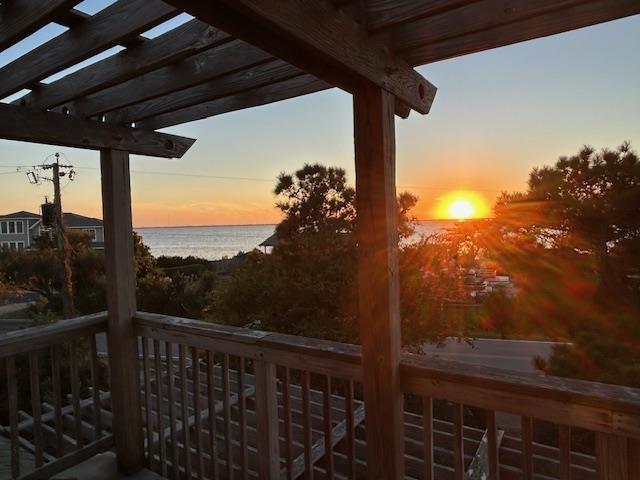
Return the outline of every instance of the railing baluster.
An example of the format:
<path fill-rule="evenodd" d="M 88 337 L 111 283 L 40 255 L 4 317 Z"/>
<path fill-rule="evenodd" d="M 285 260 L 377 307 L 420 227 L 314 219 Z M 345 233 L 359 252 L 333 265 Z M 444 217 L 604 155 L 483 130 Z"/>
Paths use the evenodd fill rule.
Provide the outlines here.
<path fill-rule="evenodd" d="M 532 418 L 523 416 L 521 425 L 523 465 L 523 474 L 524 480 L 533 480 L 533 460 L 532 456 L 533 452 L 533 425 Z"/>
<path fill-rule="evenodd" d="M 215 358 L 213 352 L 207 350 L 207 389 L 208 397 L 209 419 L 209 446 L 211 462 L 209 475 L 214 479 L 219 480 L 219 475 L 218 463 L 217 444 L 216 410 L 215 395 Z"/>
<path fill-rule="evenodd" d="M 498 446 L 496 419 L 495 411 L 491 410 L 487 410 L 486 412 L 487 426 L 486 424 L 487 432 L 488 449 L 487 450 L 488 458 L 489 480 L 499 480 L 499 469 Z"/>
<path fill-rule="evenodd" d="M 149 339 L 142 337 L 141 340 L 142 345 L 144 390 L 145 402 L 145 416 L 146 426 L 147 448 L 147 464 L 148 468 L 152 469 L 154 460 L 153 441 L 152 415 L 151 398 L 150 374 L 149 363 L 149 352 L 148 345 Z"/>
<path fill-rule="evenodd" d="M 454 474 L 454 480 L 463 480 L 465 470 L 464 459 L 464 449 L 463 426 L 463 405 L 455 402 L 453 405 L 453 439 L 454 443 L 453 448 Z"/>
<path fill-rule="evenodd" d="M 302 386 L 303 418 L 304 451 L 305 467 L 305 476 L 306 480 L 313 480 L 312 445 L 312 421 L 310 409 L 310 374 L 308 370 L 303 371 Z"/>
<path fill-rule="evenodd" d="M 324 425 L 325 465 L 325 479 L 332 480 L 334 477 L 334 466 L 332 432 L 333 428 L 332 415 L 331 377 L 327 375 L 325 378 L 325 384 L 323 404 L 324 410 L 323 414 L 324 418 Z"/>
<path fill-rule="evenodd" d="M 284 432 L 285 444 L 284 442 L 285 453 L 286 475 L 286 480 L 292 480 L 293 476 L 292 439 L 291 405 L 290 404 L 290 372 L 288 367 L 284 367 L 284 374 L 282 386 Z"/>
<path fill-rule="evenodd" d="M 355 462 L 355 449 L 354 445 L 355 439 L 354 412 L 354 382 L 348 379 L 346 387 L 345 406 L 346 428 L 346 443 L 347 465 L 347 478 L 355 478 L 356 471 Z"/>
<path fill-rule="evenodd" d="M 11 461 L 12 478 L 18 478 L 20 474 L 19 443 L 18 434 L 18 395 L 16 377 L 15 357 L 7 357 L 6 362 L 8 393 L 8 402 L 10 426 Z"/>
<path fill-rule="evenodd" d="M 168 389 L 168 403 L 170 422 L 170 429 L 172 453 L 173 479 L 178 480 L 180 476 L 179 463 L 179 449 L 176 428 L 176 405 L 175 382 L 175 378 L 173 360 L 173 345 L 169 342 L 165 342 L 165 355 L 167 371 Z"/>
<path fill-rule="evenodd" d="M 424 480 L 433 480 L 434 477 L 433 472 L 433 401 L 431 397 L 422 397 L 422 404 L 423 426 L 423 439 L 424 461 Z"/>
<path fill-rule="evenodd" d="M 100 394 L 98 379 L 99 372 L 98 369 L 98 358 L 96 340 L 95 335 L 91 335 L 88 339 L 90 347 L 90 368 L 92 387 L 93 407 L 95 434 L 95 440 L 99 439 L 102 435 L 101 405 Z"/>
<path fill-rule="evenodd" d="M 202 454 L 202 448 L 201 444 L 202 434 L 201 418 L 200 399 L 201 394 L 200 389 L 200 367 L 198 349 L 193 346 L 191 350 L 192 366 L 192 380 L 193 404 L 195 420 L 195 443 L 197 462 L 198 479 L 204 478 L 204 466 Z"/>
<path fill-rule="evenodd" d="M 241 458 L 241 468 L 243 480 L 248 480 L 248 461 L 247 436 L 246 413 L 245 384 L 244 380 L 245 372 L 245 362 L 243 357 L 238 357 L 238 363 L 239 361 L 237 384 L 238 382 L 238 409 L 239 435 Z"/>
<path fill-rule="evenodd" d="M 62 422 L 62 407 L 60 369 L 60 348 L 58 344 L 51 346 L 51 367 L 52 371 L 51 375 L 52 381 L 52 396 L 54 411 L 54 415 L 56 442 L 56 456 L 60 457 L 64 455 L 63 436 L 64 427 Z"/>
<path fill-rule="evenodd" d="M 160 464 L 161 474 L 163 477 L 167 477 L 166 458 L 166 440 L 164 432 L 163 409 L 162 401 L 163 397 L 161 367 L 162 369 L 161 358 L 160 343 L 157 339 L 153 341 L 154 357 L 154 361 L 156 389 L 156 400 L 157 422 L 158 438 L 160 458 Z"/>
<path fill-rule="evenodd" d="M 571 427 L 566 425 L 559 425 L 559 437 L 560 469 L 560 480 L 570 480 L 571 476 Z"/>
<path fill-rule="evenodd" d="M 31 351 L 29 354 L 29 363 L 30 389 L 32 410 L 33 426 L 33 439 L 35 459 L 35 467 L 40 467 L 43 463 L 43 448 L 42 427 L 41 404 L 40 395 L 39 372 L 38 351 Z"/>
<path fill-rule="evenodd" d="M 69 343 L 70 365 L 70 376 L 72 399 L 74 422 L 74 431 L 76 439 L 76 447 L 79 451 L 84 445 L 84 441 L 82 429 L 82 417 L 80 407 L 80 385 L 78 372 L 77 353 L 77 347 L 76 340 L 72 338 Z"/>
<path fill-rule="evenodd" d="M 277 386 L 276 365 L 256 360 L 255 365 L 255 393 L 256 415 L 256 433 L 258 452 L 258 475 L 260 479 L 269 480 L 275 480 L 280 478 L 280 467 L 278 421 Z"/>
<path fill-rule="evenodd" d="M 227 474 L 226 478 L 232 479 L 234 474 L 231 429 L 230 387 L 229 370 L 229 354 L 223 354 L 222 371 L 223 403 L 223 412 L 225 435 L 225 458 Z"/>
<path fill-rule="evenodd" d="M 187 374 L 185 354 L 185 344 L 179 344 L 179 364 L 181 380 L 181 393 L 182 415 L 182 429 L 183 437 L 184 459 L 184 468 L 188 479 L 190 480 L 192 476 L 191 463 L 190 435 L 189 428 L 188 394 L 187 385 Z"/>

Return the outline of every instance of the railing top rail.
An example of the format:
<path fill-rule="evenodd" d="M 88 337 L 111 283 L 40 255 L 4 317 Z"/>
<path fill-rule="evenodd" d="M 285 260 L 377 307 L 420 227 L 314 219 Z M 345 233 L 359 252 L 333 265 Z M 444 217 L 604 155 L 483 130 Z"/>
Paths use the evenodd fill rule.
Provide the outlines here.
<path fill-rule="evenodd" d="M 356 345 L 256 330 L 217 324 L 201 321 L 141 312 L 136 312 L 136 334 L 152 337 L 160 340 L 186 344 L 200 348 L 271 362 L 282 365 L 359 381 L 361 377 L 361 348 Z"/>
<path fill-rule="evenodd" d="M 67 340 L 73 337 L 82 336 L 103 332 L 107 330 L 107 311 L 60 321 L 47 325 L 32 327 L 0 335 L 0 358 L 6 357 L 41 349 Z"/>

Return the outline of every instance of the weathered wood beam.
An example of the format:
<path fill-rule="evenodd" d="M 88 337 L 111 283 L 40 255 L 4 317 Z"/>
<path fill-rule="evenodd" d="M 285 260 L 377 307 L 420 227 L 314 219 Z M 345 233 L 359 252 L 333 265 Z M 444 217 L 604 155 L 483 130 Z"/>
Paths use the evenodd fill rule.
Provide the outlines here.
<path fill-rule="evenodd" d="M 119 470 L 123 473 L 130 474 L 135 473 L 143 467 L 145 455 L 140 397 L 139 361 L 137 339 L 133 329 L 133 319 L 136 309 L 136 285 L 133 260 L 134 252 L 131 205 L 131 195 L 129 161 L 129 152 L 106 149 L 100 152 L 103 207 L 103 214 L 105 229 L 105 259 L 107 279 L 107 299 L 109 318 L 108 348 L 111 377 L 111 404 L 114 418 L 113 433 Z"/>
<path fill-rule="evenodd" d="M 106 89 L 66 104 L 63 108 L 68 108 L 70 113 L 80 117 L 88 117 L 122 108 L 130 105 L 159 97 L 203 83 L 215 78 L 240 70 L 246 69 L 271 59 L 270 55 L 248 44 L 235 40 L 219 47 L 210 49 L 171 65 L 153 71 Z"/>
<path fill-rule="evenodd" d="M 60 13 L 73 7 L 80 0 L 15 0 L 3 3 L 0 7 L 0 52 L 28 36 L 57 17 Z"/>
<path fill-rule="evenodd" d="M 280 58 L 330 83 L 354 93 L 363 82 L 376 85 L 393 94 L 402 102 L 420 113 L 428 113 L 437 89 L 402 60 L 391 55 L 385 45 L 371 37 L 354 21 L 334 6 L 323 0 L 216 0 L 207 2 L 167 0 L 172 4 L 207 22 Z"/>
<path fill-rule="evenodd" d="M 358 267 L 358 312 L 362 350 L 362 367 L 366 422 L 368 479 L 404 479 L 404 398 L 400 380 L 401 334 L 399 296 L 398 235 L 395 177 L 395 148 L 394 99 L 391 94 L 375 86 L 363 86 L 354 94 Z"/>
<path fill-rule="evenodd" d="M 74 28 L 78 26 L 86 20 L 92 17 L 88 14 L 74 8 L 74 9 L 67 10 L 59 13 L 55 18 L 55 23 L 65 26 L 69 28 Z"/>
<path fill-rule="evenodd" d="M 367 0 L 365 12 L 365 25 L 368 31 L 373 32 L 394 27 L 400 24 L 431 16 L 448 10 L 452 10 L 469 3 L 477 2 L 479 0 Z M 481 3 L 486 5 L 486 1 Z"/>
<path fill-rule="evenodd" d="M 178 61 L 207 49 L 217 46 L 232 39 L 225 33 L 197 20 L 192 20 L 153 39 L 147 40 L 144 44 L 135 46 L 68 75 L 48 85 L 44 85 L 12 103 L 39 108 L 50 108 L 80 97 L 108 88 L 169 64 Z"/>
<path fill-rule="evenodd" d="M 76 28 L 71 29 L 34 49 L 0 69 L 0 99 L 10 95 L 50 75 L 101 52 L 142 32 L 176 15 L 178 11 L 159 0 L 120 0 L 83 22 Z"/>
<path fill-rule="evenodd" d="M 499 47 L 580 28 L 640 13 L 640 3 L 636 0 L 591 0 L 580 2 L 569 0 L 543 0 L 535 2 L 516 0 L 513 8 L 504 9 L 504 5 L 497 1 L 476 3 L 433 17 L 428 17 L 399 27 L 390 38 L 394 44 L 394 49 L 412 65 L 420 65 L 458 56 Z"/>
<path fill-rule="evenodd" d="M 265 62 L 257 66 L 226 75 L 181 91 L 129 106 L 113 112 L 107 116 L 108 120 L 125 124 L 194 105 L 237 93 L 295 77 L 303 74 L 299 69 L 280 60 Z"/>
<path fill-rule="evenodd" d="M 267 104 L 331 88 L 329 84 L 310 75 L 304 74 L 293 78 L 261 87 L 178 110 L 161 114 L 135 123 L 137 127 L 150 130 L 154 130 L 206 118 L 224 113 Z"/>
<path fill-rule="evenodd" d="M 194 139 L 128 127 L 114 125 L 102 122 L 81 119 L 74 116 L 51 112 L 45 112 L 18 106 L 0 103 L 0 138 L 14 140 L 91 149 L 115 149 L 128 151 L 135 154 L 172 158 L 182 157 L 195 141 Z"/>

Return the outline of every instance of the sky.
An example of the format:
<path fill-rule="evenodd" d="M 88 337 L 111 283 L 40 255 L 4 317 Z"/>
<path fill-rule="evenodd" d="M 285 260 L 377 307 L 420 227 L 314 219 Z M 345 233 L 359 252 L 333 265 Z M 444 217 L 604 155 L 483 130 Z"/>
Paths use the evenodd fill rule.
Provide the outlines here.
<path fill-rule="evenodd" d="M 640 150 L 640 15 L 596 26 L 423 66 L 417 70 L 439 88 L 431 112 L 424 117 L 413 111 L 407 120 L 396 118 L 398 191 L 407 190 L 420 197 L 414 214 L 422 220 L 442 216 L 442 205 L 454 191 L 465 191 L 489 205 L 501 191 L 525 190 L 528 174 L 533 167 L 552 164 L 559 156 L 576 153 L 583 144 L 613 148 L 628 139 Z M 165 131 L 198 139 L 183 159 L 173 160 L 131 156 L 133 226 L 208 225 L 274 223 L 281 219 L 272 193 L 277 175 L 314 162 L 344 168 L 352 184 L 354 180 L 353 124 L 351 96 L 336 89 L 170 128 Z M 52 184 L 30 185 L 24 172 L 16 172 L 16 166 L 39 164 L 56 151 L 62 152 L 78 173 L 74 181 L 63 184 L 64 210 L 101 218 L 99 152 L 0 140 L 0 214 L 21 210 L 37 212 L 45 196 L 52 196 Z M 64 29 L 49 26 L 0 55 L 0 66 Z"/>

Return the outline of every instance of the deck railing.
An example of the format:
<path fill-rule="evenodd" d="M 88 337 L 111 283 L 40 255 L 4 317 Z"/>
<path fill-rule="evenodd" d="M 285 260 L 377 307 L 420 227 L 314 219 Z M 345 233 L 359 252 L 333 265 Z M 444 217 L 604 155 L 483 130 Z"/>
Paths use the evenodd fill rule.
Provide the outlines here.
<path fill-rule="evenodd" d="M 144 441 L 148 467 L 167 478 L 282 478 L 329 479 L 366 478 L 366 424 L 361 382 L 361 353 L 358 346 L 212 324 L 139 312 L 134 322 L 139 342 L 142 416 L 145 424 Z M 615 478 L 616 469 L 626 468 L 625 478 L 637 478 L 632 454 L 640 437 L 640 391 L 635 389 L 479 367 L 408 354 L 402 358 L 401 381 L 405 396 L 405 463 L 407 479 L 580 479 Z M 106 314 L 99 314 L 17 332 L 0 339 L 0 359 L 7 381 L 0 388 L 6 401 L 0 438 L 6 445 L 10 478 L 46 478 L 112 446 L 110 402 L 105 360 L 100 354 L 105 351 Z"/>
<path fill-rule="evenodd" d="M 142 373 L 144 380 L 143 397 L 149 467 L 169 478 L 347 478 L 366 478 L 366 426 L 361 391 L 360 350 L 358 346 L 211 324 L 203 322 L 143 313 L 138 313 L 135 323 L 143 354 Z M 640 439 L 640 390 L 588 382 L 517 373 L 406 354 L 402 359 L 401 376 L 405 399 L 405 465 L 408 479 L 585 479 L 608 478 L 616 468 L 629 468 L 633 459 L 612 460 L 612 452 Z"/>
<path fill-rule="evenodd" d="M 4 404 L 0 411 L 0 456 L 4 457 L 0 463 L 0 478 L 48 478 L 112 446 L 107 363 L 98 355 L 97 338 L 107 330 L 107 313 L 101 313 L 22 330 L 0 337 L 0 377 L 5 376 L 6 381 L 0 382 L 0 400 Z"/>

